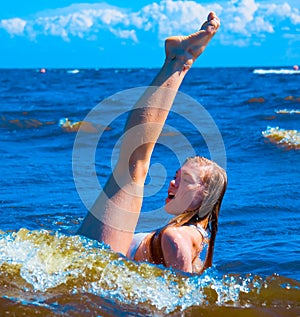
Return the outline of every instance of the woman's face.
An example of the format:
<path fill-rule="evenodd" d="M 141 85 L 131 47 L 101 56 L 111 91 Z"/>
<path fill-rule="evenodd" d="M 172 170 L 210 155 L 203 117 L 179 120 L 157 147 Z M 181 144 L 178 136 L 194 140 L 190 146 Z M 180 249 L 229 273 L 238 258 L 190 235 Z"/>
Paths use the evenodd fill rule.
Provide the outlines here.
<path fill-rule="evenodd" d="M 194 210 L 199 207 L 203 199 L 204 185 L 200 177 L 200 169 L 207 168 L 202 166 L 197 162 L 191 161 L 187 161 L 176 173 L 175 178 L 170 182 L 168 190 L 168 196 L 165 201 L 166 202 L 165 209 L 169 214 L 178 215 L 186 211 L 190 210 Z"/>

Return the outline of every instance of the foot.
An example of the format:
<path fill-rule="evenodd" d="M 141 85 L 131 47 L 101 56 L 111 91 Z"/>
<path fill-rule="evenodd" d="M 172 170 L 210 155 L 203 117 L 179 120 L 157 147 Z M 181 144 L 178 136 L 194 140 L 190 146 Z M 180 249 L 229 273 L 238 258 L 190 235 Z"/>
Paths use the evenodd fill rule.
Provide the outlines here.
<path fill-rule="evenodd" d="M 169 60 L 177 60 L 184 63 L 185 66 L 189 68 L 198 57 L 205 49 L 207 45 L 211 39 L 217 31 L 220 25 L 220 20 L 213 11 L 208 16 L 207 20 L 202 26 L 200 30 L 190 35 L 186 36 L 175 36 L 167 38 L 165 43 L 166 59 Z"/>

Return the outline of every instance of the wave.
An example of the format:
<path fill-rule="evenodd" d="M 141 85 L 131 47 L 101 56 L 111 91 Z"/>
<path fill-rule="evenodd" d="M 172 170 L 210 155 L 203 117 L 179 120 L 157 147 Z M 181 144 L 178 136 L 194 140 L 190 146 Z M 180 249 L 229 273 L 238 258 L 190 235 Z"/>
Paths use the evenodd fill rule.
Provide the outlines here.
<path fill-rule="evenodd" d="M 23 129 L 38 128 L 42 126 L 50 125 L 54 125 L 57 123 L 53 121 L 44 121 L 44 122 L 40 120 L 32 118 L 16 119 L 17 118 L 13 119 L 8 118 L 3 115 L 0 118 L 0 128 L 17 129 Z"/>
<path fill-rule="evenodd" d="M 124 311 L 131 311 L 136 316 L 160 316 L 178 311 L 191 311 L 190 316 L 198 316 L 201 311 L 206 310 L 206 316 L 213 315 L 218 311 L 222 311 L 222 316 L 230 316 L 238 309 L 251 309 L 261 311 L 265 309 L 269 312 L 283 311 L 290 314 L 300 308 L 299 301 L 300 283 L 295 280 L 275 275 L 264 278 L 260 276 L 249 274 L 243 276 L 236 274 L 221 276 L 213 269 L 206 271 L 202 276 L 185 274 L 155 265 L 130 261 L 121 255 L 113 252 L 105 245 L 80 236 L 69 236 L 44 230 L 32 231 L 21 229 L 17 232 L 0 234 L 0 262 L 1 268 L 0 273 L 1 311 L 7 310 L 13 305 L 18 305 L 19 312 L 33 309 L 39 313 L 47 311 L 60 316 L 62 312 L 71 311 L 81 312 L 80 316 L 89 315 L 92 310 L 103 316 L 125 316 Z M 117 311 L 111 312 L 113 305 Z"/>
<path fill-rule="evenodd" d="M 300 70 L 286 69 L 256 69 L 252 71 L 254 72 L 252 73 L 260 75 L 271 74 L 290 75 L 296 75 L 300 74 Z"/>
<path fill-rule="evenodd" d="M 79 131 L 80 128 L 81 132 L 92 133 L 96 133 L 100 131 L 106 130 L 110 130 L 110 127 L 104 127 L 89 122 L 83 121 L 72 121 L 67 118 L 62 118 L 58 121 L 45 121 L 33 118 L 13 118 L 15 119 L 8 118 L 3 115 L 0 118 L 0 128 L 12 129 L 14 130 L 27 129 L 40 128 L 46 126 L 56 125 L 56 126 L 60 127 L 63 132 L 71 133 Z"/>
<path fill-rule="evenodd" d="M 59 120 L 59 127 L 61 127 L 64 132 L 70 132 L 68 133 L 74 132 L 78 132 L 80 128 L 81 133 L 82 132 L 91 133 L 96 133 L 100 131 L 106 130 L 110 130 L 110 127 L 105 127 L 98 125 L 85 121 L 75 121 L 73 122 L 67 118 L 63 118 Z"/>
<path fill-rule="evenodd" d="M 297 130 L 288 130 L 282 129 L 278 127 L 267 127 L 267 130 L 263 131 L 262 135 L 272 143 L 280 147 L 282 147 L 289 150 L 294 149 L 298 150 L 299 148 L 300 150 L 300 132 Z"/>
<path fill-rule="evenodd" d="M 298 109 L 279 109 L 274 111 L 276 112 L 274 113 L 281 114 L 300 114 L 300 110 Z"/>
<path fill-rule="evenodd" d="M 74 70 L 67 70 L 67 73 L 70 74 L 76 74 L 80 72 L 80 70 L 76 69 L 72 69 Z"/>

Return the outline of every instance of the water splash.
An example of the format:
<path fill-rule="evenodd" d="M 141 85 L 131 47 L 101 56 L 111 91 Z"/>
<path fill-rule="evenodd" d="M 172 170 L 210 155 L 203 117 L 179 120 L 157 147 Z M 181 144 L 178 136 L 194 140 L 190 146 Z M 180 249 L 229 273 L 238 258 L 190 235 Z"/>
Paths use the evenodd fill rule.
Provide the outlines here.
<path fill-rule="evenodd" d="M 300 114 L 300 110 L 298 109 L 278 109 L 280 110 L 276 110 L 274 111 L 278 114 Z"/>
<path fill-rule="evenodd" d="M 254 69 L 253 72 L 254 74 L 263 75 L 271 74 L 284 75 L 296 75 L 300 74 L 300 70 L 288 69 Z"/>
<path fill-rule="evenodd" d="M 176 311 L 183 311 L 191 307 L 208 307 L 212 305 L 219 307 L 241 307 L 273 305 L 273 303 L 284 305 L 287 303 L 293 307 L 297 305 L 300 288 L 300 283 L 289 279 L 273 276 L 267 279 L 250 274 L 246 276 L 236 275 L 221 275 L 214 269 L 207 270 L 203 275 L 191 275 L 146 263 L 137 263 L 129 260 L 117 253 L 112 252 L 106 245 L 97 242 L 80 236 L 68 236 L 58 233 L 52 233 L 48 231 L 29 231 L 24 228 L 14 233 L 5 233 L 0 236 L 0 292 L 8 297 L 7 288 L 11 289 L 9 298 L 23 300 L 27 298 L 26 305 L 38 302 L 42 305 L 43 299 L 52 296 L 68 296 L 76 294 L 90 294 L 100 298 L 108 299 L 116 303 L 133 307 L 147 307 L 148 311 L 154 309 L 164 313 L 170 313 Z"/>
<path fill-rule="evenodd" d="M 282 129 L 278 127 L 267 127 L 267 130 L 263 131 L 262 133 L 263 137 L 267 138 L 270 142 L 274 144 L 289 150 L 294 149 L 300 149 L 300 132 L 297 130 L 288 130 Z"/>
<path fill-rule="evenodd" d="M 61 129 L 65 132 L 71 133 L 74 132 L 78 132 L 80 128 L 81 132 L 90 133 L 96 133 L 100 131 L 109 130 L 111 129 L 109 127 L 105 127 L 98 125 L 85 121 L 75 121 L 73 122 L 67 118 L 61 118 L 58 124 Z"/>

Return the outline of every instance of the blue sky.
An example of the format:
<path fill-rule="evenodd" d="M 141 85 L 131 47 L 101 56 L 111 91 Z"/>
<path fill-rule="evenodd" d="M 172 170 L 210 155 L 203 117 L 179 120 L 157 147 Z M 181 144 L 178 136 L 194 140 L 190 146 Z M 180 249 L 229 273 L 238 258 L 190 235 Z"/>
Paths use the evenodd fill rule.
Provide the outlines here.
<path fill-rule="evenodd" d="M 159 67 L 164 59 L 163 46 L 164 40 L 168 35 L 186 34 L 197 30 L 209 11 L 214 10 L 221 19 L 221 28 L 202 57 L 197 62 L 197 67 L 244 66 L 265 67 L 280 66 L 291 67 L 296 64 L 300 64 L 300 0 L 271 1 L 249 0 L 214 1 L 138 0 L 109 0 L 101 2 L 93 0 L 11 0 L 0 2 L 0 68 L 27 67 L 67 67 L 72 68 L 93 67 Z"/>

